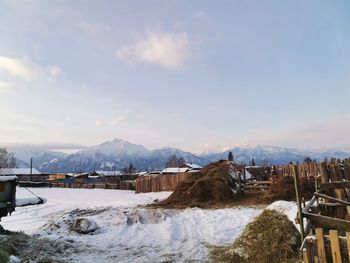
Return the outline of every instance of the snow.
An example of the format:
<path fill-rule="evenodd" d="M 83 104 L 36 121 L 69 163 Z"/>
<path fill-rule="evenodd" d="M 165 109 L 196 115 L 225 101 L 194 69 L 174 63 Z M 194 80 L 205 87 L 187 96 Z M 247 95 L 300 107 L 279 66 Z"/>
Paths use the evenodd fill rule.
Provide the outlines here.
<path fill-rule="evenodd" d="M 300 230 L 300 224 L 296 224 L 296 219 L 298 212 L 297 204 L 295 202 L 285 201 L 279 200 L 281 201 L 276 201 L 265 208 L 267 209 L 274 210 L 286 215 L 291 222 L 293 222 L 293 223 L 298 230 L 299 232 Z M 304 226 L 306 227 L 307 220 L 304 217 Z"/>
<path fill-rule="evenodd" d="M 69 239 L 79 248 L 74 254 L 62 255 L 62 260 L 69 262 L 84 262 L 88 263 L 103 262 L 156 262 L 173 261 L 177 262 L 200 261 L 207 261 L 210 246 L 231 244 L 243 230 L 245 226 L 255 218 L 262 210 L 257 208 L 245 208 L 206 209 L 192 208 L 183 210 L 161 209 L 154 209 L 137 206 L 150 203 L 157 199 L 166 199 L 172 192 L 164 192 L 136 194 L 132 191 L 96 189 L 37 188 L 30 188 L 34 193 L 47 199 L 46 204 L 16 209 L 12 216 L 3 218 L 2 224 L 4 228 L 15 231 L 22 230 L 26 233 L 34 234 L 55 240 Z M 84 218 L 96 223 L 98 227 L 97 231 L 85 235 L 72 231 L 71 225 L 79 218 Z M 24 197 L 29 196 L 24 189 L 18 188 L 18 197 Z"/>
<path fill-rule="evenodd" d="M 246 168 L 245 166 L 245 179 L 251 179 L 252 177 L 252 175 Z"/>
<path fill-rule="evenodd" d="M 16 207 L 21 207 L 31 205 L 36 205 L 41 203 L 45 203 L 47 200 L 45 198 L 31 197 L 26 197 L 28 198 L 24 198 L 16 199 Z"/>
<path fill-rule="evenodd" d="M 120 171 L 95 171 L 96 173 L 102 176 L 121 176 L 122 174 L 122 172 Z"/>
<path fill-rule="evenodd" d="M 1 176 L 0 174 L 0 182 L 6 182 L 10 181 L 17 180 L 17 177 L 15 176 Z"/>
<path fill-rule="evenodd" d="M 9 263 L 17 263 L 21 262 L 20 259 L 15 256 L 11 255 L 9 259 Z"/>
<path fill-rule="evenodd" d="M 168 168 L 166 168 L 161 171 L 161 173 L 183 173 L 188 171 L 190 169 L 186 168 L 170 167 Z"/>
<path fill-rule="evenodd" d="M 193 169 L 200 169 L 203 167 L 193 163 L 186 163 L 183 165 L 185 165 L 190 168 Z"/>
<path fill-rule="evenodd" d="M 133 207 L 146 204 L 151 203 L 156 199 L 166 199 L 172 192 L 145 193 L 141 194 L 135 194 L 134 191 L 118 190 L 90 189 L 49 188 L 27 188 L 31 191 L 42 198 L 46 198 L 47 202 L 41 205 L 16 208 L 16 211 L 12 213 L 12 216 L 2 218 L 2 226 L 8 230 L 19 231 L 24 231 L 25 233 L 32 234 L 49 219 L 53 215 L 59 212 L 63 213 L 76 209 L 91 209 L 115 206 L 120 207 Z M 32 194 L 24 188 L 17 187 L 16 195 L 16 199 L 29 198 L 33 198 Z"/>
<path fill-rule="evenodd" d="M 297 206 L 295 202 L 284 201 L 280 200 L 281 201 L 276 201 L 268 206 L 266 209 L 274 210 L 286 215 L 290 221 L 295 222 L 295 219 L 297 215 Z"/>

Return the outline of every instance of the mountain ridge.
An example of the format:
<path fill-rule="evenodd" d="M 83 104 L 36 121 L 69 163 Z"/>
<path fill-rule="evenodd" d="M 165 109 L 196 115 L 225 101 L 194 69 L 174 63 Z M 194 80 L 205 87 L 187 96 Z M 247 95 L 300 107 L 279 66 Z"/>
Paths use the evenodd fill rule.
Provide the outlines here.
<path fill-rule="evenodd" d="M 232 152 L 236 162 L 241 163 L 249 164 L 253 157 L 257 164 L 263 163 L 278 164 L 301 161 L 306 157 L 313 159 L 320 160 L 333 157 L 342 159 L 350 157 L 350 151 L 345 148 L 331 148 L 322 151 L 310 150 L 304 150 L 293 148 L 263 145 L 252 145 L 236 146 L 224 151 L 220 152 L 196 154 L 176 148 L 167 147 L 151 150 L 139 144 L 135 144 L 125 140 L 116 138 L 110 141 L 106 141 L 100 144 L 85 148 L 72 154 L 67 154 L 49 150 L 18 150 L 14 152 L 20 166 L 24 167 L 28 167 L 30 157 L 33 157 L 33 166 L 42 172 L 82 172 L 94 170 L 120 170 L 132 163 L 139 170 L 158 170 L 164 168 L 166 162 L 170 155 L 175 155 L 183 158 L 188 162 L 203 165 L 222 159 L 227 159 L 228 153 Z"/>

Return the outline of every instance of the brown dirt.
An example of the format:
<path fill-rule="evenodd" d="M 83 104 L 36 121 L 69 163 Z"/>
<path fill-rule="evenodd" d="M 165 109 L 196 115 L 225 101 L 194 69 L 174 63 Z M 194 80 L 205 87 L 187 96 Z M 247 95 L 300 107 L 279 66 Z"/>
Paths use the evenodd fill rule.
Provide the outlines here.
<path fill-rule="evenodd" d="M 231 189 L 237 189 L 237 181 L 232 179 L 229 172 L 233 171 L 238 172 L 240 168 L 233 163 L 225 160 L 221 160 L 210 164 L 204 167 L 198 172 L 193 174 L 193 176 L 187 180 L 178 184 L 174 191 L 167 199 L 155 204 L 149 205 L 152 207 L 157 207 L 181 209 L 189 207 L 214 208 L 221 208 L 237 206 L 254 206 L 265 205 L 277 200 L 295 201 L 295 196 L 294 181 L 293 177 L 283 177 L 276 179 L 271 186 L 271 190 L 260 194 L 235 194 Z M 314 181 L 301 178 L 299 187 L 300 195 L 307 200 L 311 199 L 315 190 Z"/>
<path fill-rule="evenodd" d="M 237 182 L 230 176 L 230 172 L 233 171 L 238 172 L 238 168 L 231 162 L 222 160 L 211 164 L 203 168 L 190 179 L 179 184 L 171 195 L 167 199 L 156 204 L 157 207 L 177 208 L 194 207 L 220 207 L 234 203 L 239 199 L 240 195 L 235 193 L 230 189 L 235 189 L 237 186 Z"/>
<path fill-rule="evenodd" d="M 295 193 L 294 178 L 289 176 L 287 177 L 281 177 L 276 180 L 271 186 L 271 190 L 264 194 L 263 199 L 267 201 L 267 202 L 271 202 L 277 200 L 295 201 L 296 199 Z M 299 194 L 301 198 L 304 197 L 306 201 L 311 199 L 315 190 L 315 184 L 313 180 L 308 180 L 300 177 L 299 186 Z"/>

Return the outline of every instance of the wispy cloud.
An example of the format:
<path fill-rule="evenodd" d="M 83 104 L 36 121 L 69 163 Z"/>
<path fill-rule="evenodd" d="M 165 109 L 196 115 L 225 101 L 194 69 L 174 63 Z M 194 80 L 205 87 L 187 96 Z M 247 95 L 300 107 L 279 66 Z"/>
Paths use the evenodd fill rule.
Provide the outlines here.
<path fill-rule="evenodd" d="M 125 116 L 120 116 L 113 118 L 111 121 L 97 120 L 94 122 L 94 124 L 96 127 L 111 126 L 115 126 L 121 123 L 121 122 L 125 120 Z"/>
<path fill-rule="evenodd" d="M 128 63 L 133 64 L 137 63 L 156 64 L 171 70 L 181 70 L 184 66 L 191 54 L 191 44 L 189 38 L 186 33 L 172 33 L 148 32 L 144 37 L 139 39 L 133 44 L 124 46 L 118 49 L 116 53 L 118 58 Z"/>
<path fill-rule="evenodd" d="M 106 122 L 100 120 L 96 120 L 94 123 L 95 126 L 98 127 L 102 127 L 107 125 Z"/>
<path fill-rule="evenodd" d="M 124 116 L 120 116 L 115 118 L 109 123 L 112 127 L 113 126 L 117 125 L 122 122 L 125 118 Z"/>
<path fill-rule="evenodd" d="M 42 67 L 34 63 L 27 59 L 15 58 L 8 57 L 4 56 L 0 56 L 0 71 L 3 71 L 11 75 L 18 77 L 27 81 L 34 80 L 43 77 L 55 77 L 62 74 L 62 70 L 56 66 Z"/>
<path fill-rule="evenodd" d="M 10 88 L 15 84 L 11 82 L 10 82 L 0 81 L 0 93 L 2 93 L 6 91 L 6 90 Z"/>

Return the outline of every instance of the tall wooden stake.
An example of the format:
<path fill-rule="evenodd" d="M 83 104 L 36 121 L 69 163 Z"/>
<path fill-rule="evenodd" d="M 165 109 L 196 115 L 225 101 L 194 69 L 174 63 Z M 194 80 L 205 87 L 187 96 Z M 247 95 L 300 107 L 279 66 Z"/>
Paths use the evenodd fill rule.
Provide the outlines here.
<path fill-rule="evenodd" d="M 30 176 L 32 176 L 32 170 L 33 160 L 31 157 L 30 162 Z"/>
<path fill-rule="evenodd" d="M 294 181 L 296 196 L 297 205 L 298 209 L 298 215 L 300 224 L 301 242 L 302 243 L 303 243 L 305 234 L 304 233 L 303 219 L 302 212 L 301 201 L 300 199 L 298 187 L 299 183 L 299 177 L 297 172 L 296 169 L 295 165 L 290 164 L 294 178 Z"/>
<path fill-rule="evenodd" d="M 317 178 L 317 174 L 316 172 L 314 179 L 315 177 L 315 192 L 318 192 L 318 187 Z"/>

